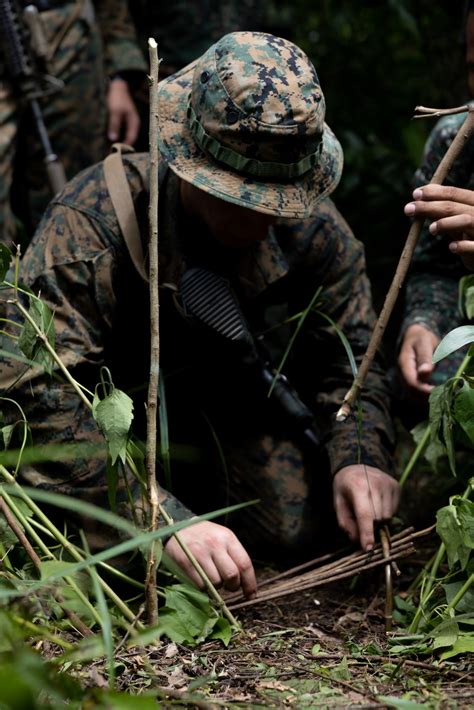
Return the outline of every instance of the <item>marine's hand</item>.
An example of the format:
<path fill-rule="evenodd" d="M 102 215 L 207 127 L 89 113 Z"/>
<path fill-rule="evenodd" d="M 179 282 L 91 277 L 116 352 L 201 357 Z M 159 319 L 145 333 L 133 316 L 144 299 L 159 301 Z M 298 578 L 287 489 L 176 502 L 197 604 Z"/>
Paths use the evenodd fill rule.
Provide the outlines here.
<path fill-rule="evenodd" d="M 204 521 L 191 526 L 180 531 L 178 535 L 185 542 L 212 582 L 217 587 L 221 586 L 234 592 L 241 588 L 245 596 L 249 597 L 255 594 L 257 587 L 255 574 L 252 563 L 246 551 L 233 532 L 224 526 L 208 521 Z M 197 586 L 203 587 L 202 580 L 175 539 L 171 538 L 165 546 L 165 550 Z"/>
<path fill-rule="evenodd" d="M 127 81 L 117 78 L 110 81 L 107 97 L 108 121 L 108 127 L 107 131 L 108 139 L 112 142 L 120 140 L 129 145 L 133 145 L 137 139 L 140 125 L 140 119 L 134 103 L 130 95 Z"/>
<path fill-rule="evenodd" d="M 401 373 L 408 387 L 416 393 L 428 394 L 433 389 L 433 385 L 429 381 L 434 369 L 432 361 L 432 356 L 435 349 L 439 342 L 439 338 L 430 330 L 426 327 L 420 324 L 413 324 L 407 328 L 404 335 L 402 344 L 399 355 L 398 362 Z"/>
<path fill-rule="evenodd" d="M 432 220 L 429 230 L 432 235 L 440 233 L 446 234 L 449 240 L 449 249 L 460 257 L 467 269 L 474 270 L 474 191 L 448 186 L 430 184 L 421 188 L 417 188 L 412 195 L 415 201 L 405 205 L 405 213 L 410 216 L 426 218 Z"/>
<path fill-rule="evenodd" d="M 359 540 L 362 548 L 366 551 L 372 550 L 375 541 L 374 532 L 374 522 L 378 520 L 386 520 L 390 519 L 398 507 L 400 496 L 400 488 L 398 482 L 387 474 L 371 466 L 359 465 L 350 465 L 339 470 L 334 477 L 333 486 L 334 504 L 339 526 L 346 532 L 352 541 Z"/>

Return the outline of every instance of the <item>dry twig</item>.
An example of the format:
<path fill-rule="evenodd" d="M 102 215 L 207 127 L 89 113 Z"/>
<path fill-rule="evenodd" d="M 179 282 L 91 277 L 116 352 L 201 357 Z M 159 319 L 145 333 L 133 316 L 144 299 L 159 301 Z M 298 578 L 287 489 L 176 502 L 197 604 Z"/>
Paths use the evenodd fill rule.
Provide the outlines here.
<path fill-rule="evenodd" d="M 150 505 L 150 530 L 156 530 L 158 522 L 158 510 L 159 502 L 156 475 L 156 456 L 158 389 L 160 347 L 159 336 L 159 300 L 158 277 L 158 207 L 159 197 L 158 174 L 158 93 L 157 89 L 159 65 L 157 43 L 151 37 L 148 41 L 150 64 L 149 88 L 150 92 L 150 125 L 149 132 L 150 168 L 149 235 L 149 281 L 150 303 L 150 372 L 147 403 L 147 430 L 146 453 L 147 488 Z M 158 621 L 158 602 L 156 588 L 157 559 L 156 554 L 157 543 L 152 541 L 149 551 L 145 587 L 145 593 L 148 623 L 153 626 Z"/>
<path fill-rule="evenodd" d="M 260 591 L 256 599 L 244 601 L 240 594 L 230 596 L 227 600 L 231 609 L 236 609 L 251 606 L 256 604 L 325 585 L 335 581 L 339 581 L 376 567 L 383 565 L 390 567 L 392 561 L 399 558 L 408 556 L 415 551 L 414 540 L 431 532 L 432 528 L 417 532 L 410 528 L 391 538 L 391 545 L 389 550 L 385 551 L 380 543 L 375 546 L 372 552 L 366 553 L 362 551 L 353 553 L 330 563 L 320 565 L 327 556 L 312 561 L 313 565 L 318 565 L 312 570 L 301 573 L 296 572 L 294 576 L 282 579 L 280 574 L 265 581 L 266 587 L 264 591 Z M 286 574 L 290 575 L 291 569 Z"/>

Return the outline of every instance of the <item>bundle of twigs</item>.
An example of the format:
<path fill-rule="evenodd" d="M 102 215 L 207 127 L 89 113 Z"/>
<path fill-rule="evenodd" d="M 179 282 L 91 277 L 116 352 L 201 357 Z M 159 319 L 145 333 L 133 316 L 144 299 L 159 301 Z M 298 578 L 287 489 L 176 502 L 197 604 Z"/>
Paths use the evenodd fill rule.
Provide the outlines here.
<path fill-rule="evenodd" d="M 293 568 L 263 581 L 259 585 L 259 592 L 257 597 L 251 600 L 245 600 L 240 593 L 230 596 L 226 600 L 231 609 L 243 608 L 263 602 L 328 584 L 348 578 L 379 566 L 388 565 L 397 569 L 394 561 L 399 558 L 406 557 L 415 552 L 414 540 L 429 533 L 433 528 L 415 532 L 413 528 L 409 528 L 391 537 L 389 551 L 384 551 L 382 544 L 378 542 L 370 553 L 358 551 L 340 558 L 340 553 L 329 554 Z"/>

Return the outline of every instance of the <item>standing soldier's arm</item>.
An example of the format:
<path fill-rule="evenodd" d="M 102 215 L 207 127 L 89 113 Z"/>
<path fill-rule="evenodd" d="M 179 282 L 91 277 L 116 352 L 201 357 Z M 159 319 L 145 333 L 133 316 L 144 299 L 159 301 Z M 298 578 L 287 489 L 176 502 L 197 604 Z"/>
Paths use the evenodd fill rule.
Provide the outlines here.
<path fill-rule="evenodd" d="M 147 71 L 147 65 L 137 42 L 135 29 L 128 9 L 126 0 L 96 0 L 96 11 L 103 39 L 106 73 L 110 81 L 107 97 L 107 105 L 109 114 L 108 125 L 108 137 L 111 142 L 121 140 L 128 144 L 133 145 L 137 139 L 140 125 L 139 116 L 130 93 L 130 82 L 138 75 Z"/>

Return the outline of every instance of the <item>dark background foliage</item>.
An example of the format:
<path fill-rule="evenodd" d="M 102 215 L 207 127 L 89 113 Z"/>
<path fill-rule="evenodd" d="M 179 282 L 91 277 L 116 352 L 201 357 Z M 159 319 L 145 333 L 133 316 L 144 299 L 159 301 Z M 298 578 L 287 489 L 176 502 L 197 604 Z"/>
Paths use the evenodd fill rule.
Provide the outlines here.
<path fill-rule="evenodd" d="M 356 234 L 366 246 L 369 273 L 373 283 L 376 307 L 380 308 L 405 239 L 409 224 L 403 214 L 403 206 L 411 193 L 411 180 L 420 158 L 425 140 L 434 123 L 433 119 L 411 121 L 415 105 L 443 107 L 455 106 L 466 101 L 467 95 L 463 54 L 463 25 L 465 6 L 464 0 L 371 0 L 364 2 L 349 0 L 292 0 L 292 2 L 274 2 L 270 10 L 269 29 L 291 38 L 310 55 L 318 72 L 327 103 L 327 121 L 342 143 L 345 156 L 344 175 L 333 198 Z M 396 329 L 396 318 L 390 329 L 393 340 Z"/>

